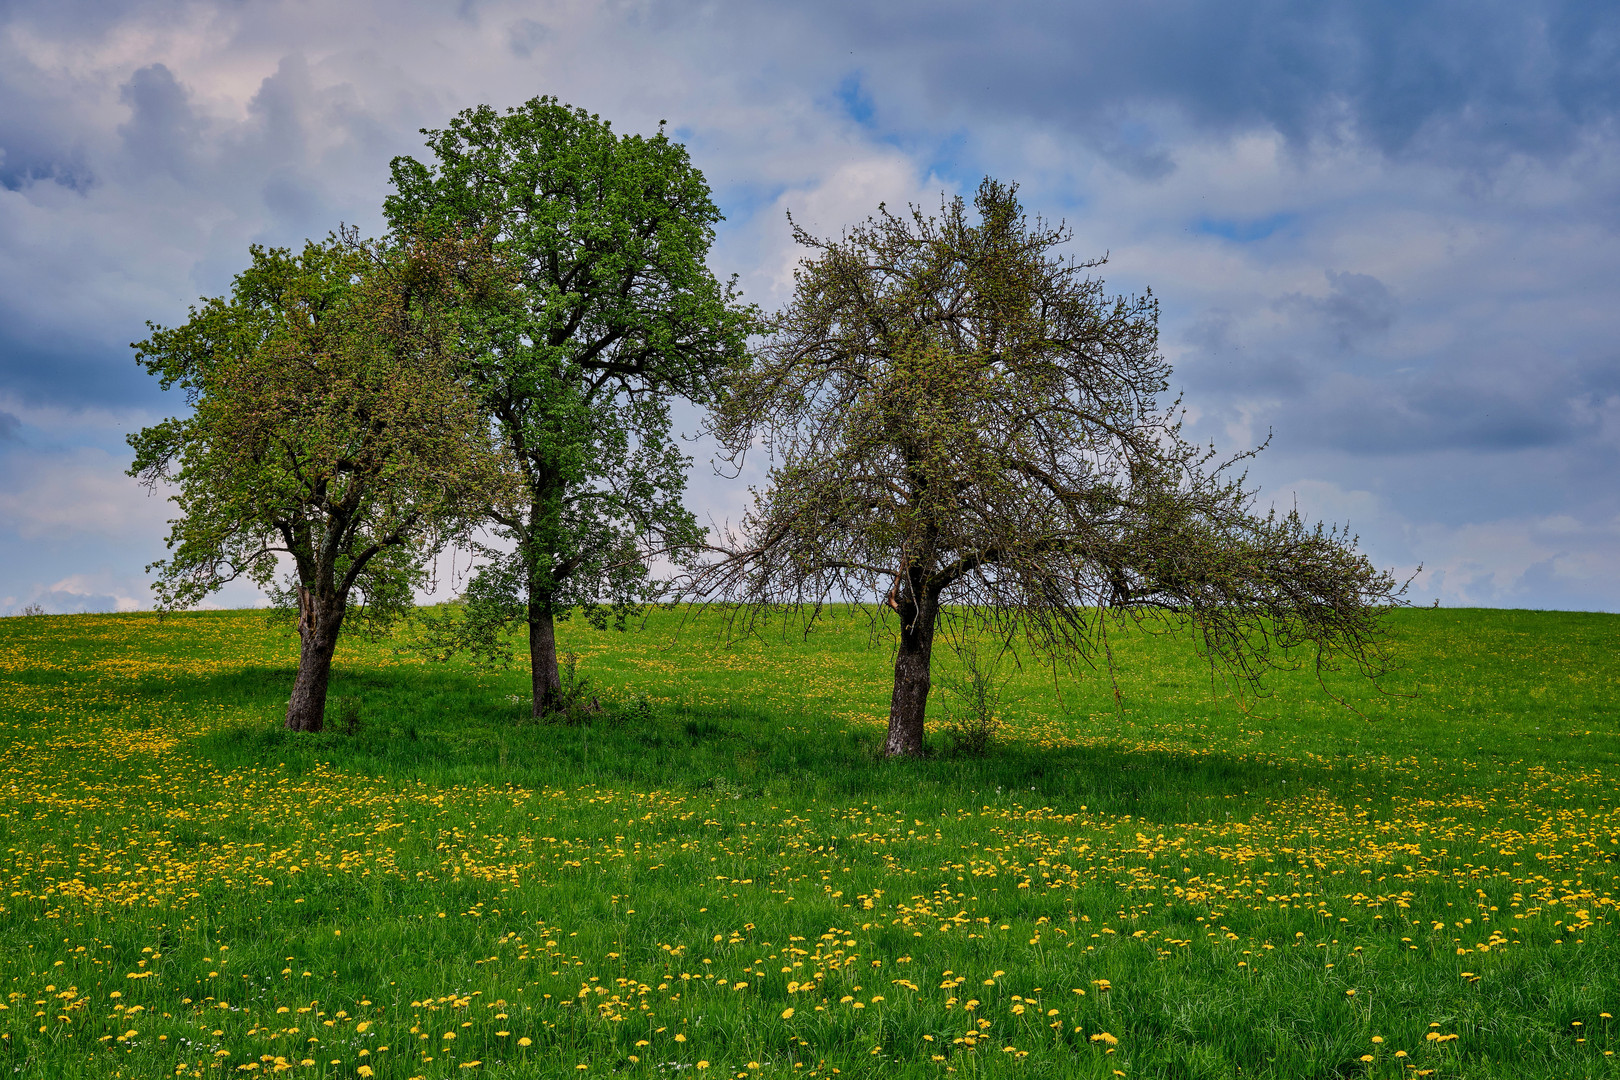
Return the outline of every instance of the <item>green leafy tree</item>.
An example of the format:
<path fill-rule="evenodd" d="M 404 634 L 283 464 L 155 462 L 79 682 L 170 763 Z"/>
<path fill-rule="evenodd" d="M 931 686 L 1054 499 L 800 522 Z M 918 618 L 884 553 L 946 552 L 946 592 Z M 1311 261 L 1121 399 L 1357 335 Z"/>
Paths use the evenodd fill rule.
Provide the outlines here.
<path fill-rule="evenodd" d="M 728 598 L 757 616 L 786 603 L 815 613 L 828 600 L 880 598 L 899 617 L 887 754 L 921 753 L 935 632 L 954 613 L 1008 636 L 1020 634 L 1056 660 L 1106 651 L 1108 627 L 1124 617 L 1192 625 L 1210 656 L 1251 680 L 1304 646 L 1322 664 L 1344 656 L 1370 674 L 1377 672 L 1378 615 L 1401 591 L 1356 552 L 1353 538 L 1290 515 L 1257 514 L 1242 478 L 1181 438 L 1177 405 L 1159 406 L 1171 370 L 1157 351 L 1157 305 L 1151 296 L 1110 298 L 1089 271 L 1100 264 L 1059 258 L 1068 231 L 1026 218 L 1012 187 L 986 179 L 975 196 L 976 223 L 960 198 L 945 203 L 941 218 L 880 212 L 835 240 L 818 240 L 795 227 L 795 236 L 811 253 L 797 273 L 795 295 L 716 417 L 716 433 L 735 462 L 762 437 L 775 459 L 768 486 L 697 582 L 700 594 Z"/>
<path fill-rule="evenodd" d="M 424 131 L 433 161 L 395 158 L 386 215 L 400 232 L 470 232 L 488 235 L 519 284 L 479 311 L 480 349 L 468 369 L 523 477 L 523 504 L 515 510 L 489 506 L 485 516 L 497 542 L 478 546 L 485 563 L 466 588 L 464 613 L 447 642 L 491 657 L 505 655 L 503 630 L 513 623 L 527 623 L 535 716 L 554 709 L 561 688 L 554 625 L 577 609 L 599 627 L 623 618 L 658 592 L 648 566 L 661 553 L 677 559 L 700 542 L 703 534 L 681 500 L 688 460 L 672 438 L 669 405 L 678 396 L 702 405 L 714 400 L 727 372 L 742 362 L 754 312 L 739 303 L 735 282 L 720 283 L 704 264 L 720 215 L 683 146 L 664 136 L 620 136 L 596 116 L 543 96 L 502 114 L 487 106 L 462 111 L 444 130 Z"/>
<path fill-rule="evenodd" d="M 250 579 L 296 609 L 301 657 L 285 720 L 289 730 L 318 731 L 322 728 L 329 672 L 341 628 L 355 622 L 380 630 L 410 605 L 428 558 L 464 527 L 470 513 L 502 502 L 511 475 L 478 400 L 458 376 L 464 333 L 456 313 L 508 289 L 484 244 L 453 239 L 380 245 L 346 233 L 300 251 L 252 247 L 250 267 L 235 278 L 230 296 L 204 300 L 178 328 L 149 324 L 150 337 L 135 345 L 139 362 L 165 386 L 182 386 L 191 410 L 128 437 L 136 456 L 130 472 L 150 487 L 173 484 L 180 516 L 171 522 L 170 557 L 153 565 L 160 608 L 187 608 L 234 579 Z M 278 584 L 278 566 L 290 562 L 290 583 Z"/>

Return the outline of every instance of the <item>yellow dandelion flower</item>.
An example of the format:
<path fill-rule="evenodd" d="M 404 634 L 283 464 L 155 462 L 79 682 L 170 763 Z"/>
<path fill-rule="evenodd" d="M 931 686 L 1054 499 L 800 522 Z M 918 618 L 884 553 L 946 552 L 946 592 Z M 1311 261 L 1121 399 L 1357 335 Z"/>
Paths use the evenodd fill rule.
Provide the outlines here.
<path fill-rule="evenodd" d="M 781 1014 L 781 1018 L 785 1020 L 791 1019 L 795 1010 L 791 1007 L 787 1007 Z"/>

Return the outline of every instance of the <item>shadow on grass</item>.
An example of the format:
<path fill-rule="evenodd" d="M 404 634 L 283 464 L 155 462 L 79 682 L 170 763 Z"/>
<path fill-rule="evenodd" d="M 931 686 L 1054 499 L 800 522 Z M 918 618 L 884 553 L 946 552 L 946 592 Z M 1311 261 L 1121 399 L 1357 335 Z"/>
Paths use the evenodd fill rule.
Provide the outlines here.
<path fill-rule="evenodd" d="M 1327 770 L 1277 766 L 1210 751 L 1176 752 L 1103 747 L 1045 749 L 1014 742 L 1001 744 L 983 759 L 937 754 L 908 762 L 880 759 L 882 731 L 799 714 L 767 713 L 744 706 L 675 704 L 640 713 L 611 705 L 585 723 L 575 725 L 531 720 L 525 698 L 497 693 L 475 675 L 451 669 L 334 672 L 326 732 L 299 736 L 279 726 L 292 669 L 252 668 L 218 675 L 186 687 L 186 697 L 231 702 L 244 721 L 209 732 L 195 743 L 196 750 L 224 768 L 275 761 L 298 776 L 321 762 L 367 774 L 439 785 L 490 784 L 571 788 L 589 784 L 646 789 L 704 790 L 789 805 L 818 801 L 879 803 L 903 788 L 909 801 L 949 811 L 1011 805 L 1189 820 L 1247 816 L 1270 796 L 1333 781 Z M 346 695 L 360 699 L 360 720 L 355 734 L 337 729 L 338 699 Z"/>

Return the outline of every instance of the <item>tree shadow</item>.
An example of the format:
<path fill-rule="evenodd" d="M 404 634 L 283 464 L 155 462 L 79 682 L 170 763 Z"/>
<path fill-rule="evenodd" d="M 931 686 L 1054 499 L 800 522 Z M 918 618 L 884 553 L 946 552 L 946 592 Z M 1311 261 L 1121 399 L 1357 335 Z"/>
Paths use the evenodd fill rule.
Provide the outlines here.
<path fill-rule="evenodd" d="M 746 704 L 674 704 L 647 710 L 612 704 L 577 726 L 534 721 L 522 696 L 503 693 L 475 672 L 446 669 L 335 669 L 328 709 L 328 731 L 313 735 L 288 733 L 279 723 L 294 671 L 289 667 L 247 667 L 162 686 L 192 701 L 231 705 L 238 719 L 206 732 L 192 743 L 196 751 L 221 766 L 248 765 L 271 757 L 297 775 L 323 761 L 351 770 L 436 783 L 481 783 L 563 787 L 597 785 L 718 791 L 779 802 L 905 799 L 946 810 L 1015 805 L 1179 821 L 1247 816 L 1269 799 L 1342 782 L 1325 766 L 1264 761 L 1204 748 L 1181 751 L 1110 745 L 1050 748 L 1003 740 L 983 758 L 935 754 L 912 760 L 884 760 L 880 728 L 752 708 Z M 353 733 L 335 723 L 340 696 L 358 698 L 360 719 Z"/>

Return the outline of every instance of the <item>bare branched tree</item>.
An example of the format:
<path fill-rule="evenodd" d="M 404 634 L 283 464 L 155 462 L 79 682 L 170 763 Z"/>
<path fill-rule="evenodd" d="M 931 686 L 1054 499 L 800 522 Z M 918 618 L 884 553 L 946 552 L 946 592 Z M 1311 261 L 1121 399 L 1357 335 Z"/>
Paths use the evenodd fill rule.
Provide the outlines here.
<path fill-rule="evenodd" d="M 1380 672 L 1378 614 L 1403 591 L 1389 574 L 1375 570 L 1344 531 L 1254 509 L 1254 494 L 1236 468 L 1253 450 L 1221 463 L 1180 434 L 1179 402 L 1161 406 L 1171 369 L 1157 350 L 1157 301 L 1151 296 L 1110 298 L 1092 272 L 1103 260 L 1077 261 L 1056 254 L 1070 232 L 1024 215 L 1014 187 L 986 179 L 975 196 L 976 224 L 960 197 L 943 204 L 941 217 L 880 212 L 835 240 L 817 239 L 794 225 L 796 240 L 813 252 L 796 273 L 796 294 L 715 417 L 714 430 L 732 463 L 761 443 L 774 458 L 768 486 L 695 579 L 696 594 L 732 602 L 751 615 L 791 606 L 814 615 L 829 601 L 879 601 L 898 614 L 899 632 L 886 753 L 922 753 L 932 647 L 943 613 L 958 611 L 1067 663 L 1106 652 L 1109 627 L 1131 617 L 1190 625 L 1213 661 L 1252 682 L 1303 647 L 1319 666 L 1345 659 L 1368 676 Z"/>

